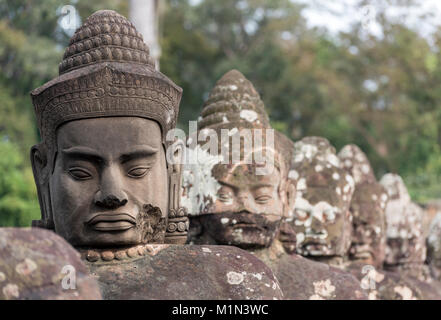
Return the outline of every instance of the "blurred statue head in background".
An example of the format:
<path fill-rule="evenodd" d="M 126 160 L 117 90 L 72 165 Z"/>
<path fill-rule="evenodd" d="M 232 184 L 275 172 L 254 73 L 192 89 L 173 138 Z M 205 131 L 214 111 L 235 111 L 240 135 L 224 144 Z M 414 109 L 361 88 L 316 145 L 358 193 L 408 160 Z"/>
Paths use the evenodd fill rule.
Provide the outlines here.
<path fill-rule="evenodd" d="M 383 176 L 380 182 L 385 188 L 388 194 L 389 198 L 386 209 L 387 241 L 385 267 L 391 270 L 404 271 L 417 275 L 422 272 L 422 267 L 426 257 L 426 250 L 425 241 L 422 229 L 423 210 L 419 206 L 412 202 L 406 187 L 402 179 L 399 175 L 389 173 Z"/>
<path fill-rule="evenodd" d="M 386 223 L 385 210 L 388 198 L 386 191 L 382 185 L 376 182 L 364 182 L 356 186 L 352 199 L 350 207 L 350 211 L 352 216 L 352 237 L 351 246 L 349 252 L 349 257 L 351 261 L 360 262 L 364 264 L 372 265 L 377 268 L 381 268 L 385 259 L 386 241 Z"/>
<path fill-rule="evenodd" d="M 441 281 L 441 213 L 437 213 L 430 226 L 429 234 L 427 238 L 427 260 L 430 268 L 431 276 L 440 281 Z"/>
<path fill-rule="evenodd" d="M 188 141 L 199 142 L 188 150 L 198 159 L 198 163 L 184 170 L 183 196 L 182 202 L 192 216 L 191 220 L 192 236 L 190 240 L 195 243 L 209 243 L 233 245 L 244 248 L 262 248 L 270 245 L 278 232 L 281 220 L 290 211 L 287 193 L 294 193 L 293 185 L 287 182 L 287 166 L 285 154 L 290 152 L 290 141 L 282 135 L 274 131 L 269 125 L 268 117 L 258 93 L 250 82 L 239 71 L 233 70 L 227 73 L 217 82 L 204 106 L 197 136 L 190 136 Z M 207 139 L 213 144 L 213 149 L 206 149 Z"/>
<path fill-rule="evenodd" d="M 377 268 L 381 268 L 385 257 L 386 239 L 386 231 L 385 210 L 388 198 L 386 190 L 376 180 L 374 172 L 366 155 L 358 146 L 351 144 L 343 147 L 338 155 L 341 162 L 341 167 L 354 177 L 355 186 L 355 190 L 351 201 L 350 210 L 352 217 L 352 236 L 351 247 L 349 251 L 349 259 L 354 262 L 359 262 L 363 264 L 370 264 Z"/>
<path fill-rule="evenodd" d="M 307 137 L 295 143 L 289 176 L 296 181 L 296 194 L 294 216 L 292 224 L 296 234 L 296 250 L 298 254 L 317 258 L 326 257 L 343 257 L 349 248 L 351 235 L 351 217 L 349 211 L 349 206 L 354 190 L 354 181 L 350 174 L 341 169 L 339 160 L 335 153 L 335 149 L 325 138 L 315 137 Z"/>
<path fill-rule="evenodd" d="M 170 143 L 165 140 L 167 131 L 175 127 L 182 90 L 165 76 L 156 70 L 141 35 L 128 20 L 114 11 L 104 10 L 92 14 L 74 34 L 59 66 L 59 76 L 31 93 L 42 141 L 31 149 L 31 158 L 40 201 L 42 220 L 33 222 L 35 226 L 53 229 L 73 245 L 98 247 L 132 245 L 153 242 L 163 242 L 169 210 L 175 209 L 179 195 L 169 192 L 179 172 L 179 168 L 166 163 L 166 148 Z"/>

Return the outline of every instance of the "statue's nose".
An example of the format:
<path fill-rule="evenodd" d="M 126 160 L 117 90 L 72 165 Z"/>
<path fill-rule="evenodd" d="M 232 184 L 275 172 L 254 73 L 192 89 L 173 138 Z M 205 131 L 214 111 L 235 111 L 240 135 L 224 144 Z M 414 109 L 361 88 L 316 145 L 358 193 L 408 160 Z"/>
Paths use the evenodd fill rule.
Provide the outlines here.
<path fill-rule="evenodd" d="M 246 193 L 239 193 L 236 199 L 237 199 L 238 207 L 239 207 L 237 211 L 235 212 L 244 213 L 252 213 L 253 211 L 251 207 L 251 205 L 250 196 Z"/>
<path fill-rule="evenodd" d="M 115 209 L 119 207 L 123 206 L 128 202 L 128 198 L 126 193 L 122 189 L 122 180 L 118 174 L 118 170 L 113 170 L 110 168 L 104 171 L 101 178 L 101 184 L 100 188 L 95 195 L 94 200 L 95 204 L 100 207 L 108 209 Z"/>
<path fill-rule="evenodd" d="M 95 204 L 100 207 L 108 209 L 115 209 L 125 205 L 128 201 L 126 198 L 118 197 L 112 194 L 111 194 L 104 197 L 106 198 L 99 199 L 99 197 L 98 196 L 95 200 Z"/>
<path fill-rule="evenodd" d="M 321 233 L 323 230 L 324 226 L 323 222 L 319 220 L 316 216 L 313 216 L 312 218 L 311 225 L 311 229 L 316 233 Z"/>

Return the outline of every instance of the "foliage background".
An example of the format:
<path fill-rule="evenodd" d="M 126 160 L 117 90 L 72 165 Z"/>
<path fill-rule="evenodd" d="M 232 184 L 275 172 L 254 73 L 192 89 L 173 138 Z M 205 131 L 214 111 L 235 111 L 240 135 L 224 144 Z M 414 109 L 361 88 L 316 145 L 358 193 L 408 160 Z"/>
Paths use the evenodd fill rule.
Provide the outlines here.
<path fill-rule="evenodd" d="M 239 70 L 253 83 L 262 96 L 274 127 L 296 140 L 308 135 L 325 136 L 338 150 L 347 143 L 356 143 L 366 152 L 379 178 L 386 172 L 396 172 L 403 176 L 414 199 L 421 202 L 441 197 L 441 30 L 436 30 L 429 37 L 421 35 L 402 20 L 388 18 L 384 10 L 384 4 L 410 9 L 419 3 L 407 0 L 373 1 L 355 1 L 360 10 L 368 3 L 377 9 L 376 21 L 381 28 L 382 36 L 370 34 L 359 20 L 353 23 L 348 31 L 332 34 L 323 28 L 309 27 L 303 13 L 305 5 L 293 0 L 200 0 L 162 0 L 160 9 L 161 71 L 184 89 L 180 115 L 180 127 L 186 129 L 188 121 L 196 119 L 209 92 L 218 78 L 233 67 Z M 30 147 L 39 140 L 29 92 L 55 76 L 70 34 L 60 27 L 60 8 L 69 3 L 75 6 L 82 20 L 98 9 L 114 9 L 127 16 L 128 0 L 93 1 L 79 0 L 0 0 L 0 226 L 27 226 L 31 220 L 39 217 L 39 208 L 28 155 Z"/>

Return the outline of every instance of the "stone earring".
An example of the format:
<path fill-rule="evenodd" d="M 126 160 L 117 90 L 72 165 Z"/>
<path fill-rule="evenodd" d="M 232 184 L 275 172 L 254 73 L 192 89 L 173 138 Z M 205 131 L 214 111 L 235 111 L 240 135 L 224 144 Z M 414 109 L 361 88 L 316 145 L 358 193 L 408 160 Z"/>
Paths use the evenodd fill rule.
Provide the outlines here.
<path fill-rule="evenodd" d="M 171 244 L 184 244 L 187 242 L 187 238 L 189 227 L 189 221 L 188 214 L 186 208 L 180 206 L 180 201 L 181 178 L 180 165 L 172 165 L 170 167 L 171 171 L 169 183 L 169 201 L 170 205 L 168 217 L 168 222 L 166 230 L 164 242 Z"/>

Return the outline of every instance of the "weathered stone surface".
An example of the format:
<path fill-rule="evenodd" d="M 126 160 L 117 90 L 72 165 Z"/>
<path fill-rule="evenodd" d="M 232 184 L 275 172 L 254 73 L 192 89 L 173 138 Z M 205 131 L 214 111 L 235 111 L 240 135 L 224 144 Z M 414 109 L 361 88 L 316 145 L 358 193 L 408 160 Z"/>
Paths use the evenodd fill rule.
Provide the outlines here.
<path fill-rule="evenodd" d="M 316 160 L 322 162 L 328 163 L 336 167 L 340 167 L 340 159 L 337 157 L 335 149 L 326 138 L 322 137 L 314 136 L 309 136 L 303 138 L 295 143 L 292 157 L 292 161 L 295 165 L 295 163 L 311 162 L 311 161 Z"/>
<path fill-rule="evenodd" d="M 76 300 L 83 299 L 101 299 L 101 295 L 96 281 L 88 275 L 88 270 L 81 260 L 79 253 L 64 240 L 53 232 L 37 228 L 30 229 L 26 228 L 0 228 L 0 299 L 72 299 Z M 63 289 L 62 284 L 63 279 L 67 276 L 70 269 L 62 269 L 74 267 L 75 289 Z M 67 285 L 71 284 L 70 280 L 64 280 Z"/>
<path fill-rule="evenodd" d="M 430 283 L 422 281 L 412 276 L 405 275 L 401 273 L 382 270 L 377 270 L 369 266 L 359 263 L 361 264 L 353 264 L 347 267 L 347 270 L 360 280 L 363 287 L 366 291 L 370 300 L 437 300 L 441 299 L 439 288 L 437 283 Z"/>
<path fill-rule="evenodd" d="M 367 295 L 361 287 L 360 282 L 350 273 L 327 264 L 314 261 L 295 254 L 288 254 L 283 252 L 282 245 L 276 242 L 271 248 L 257 251 L 253 253 L 267 264 L 272 270 L 279 281 L 282 290 L 284 294 L 285 299 L 296 300 L 354 300 L 367 299 Z"/>
<path fill-rule="evenodd" d="M 376 182 L 375 174 L 365 153 L 357 146 L 353 144 L 351 144 L 343 147 L 338 154 L 338 156 L 341 162 L 341 167 L 349 173 L 354 179 L 356 185 L 366 182 Z"/>
<path fill-rule="evenodd" d="M 88 267 L 93 275 L 97 277 L 104 299 L 187 299 L 191 300 L 204 299 L 212 300 L 217 299 L 248 299 L 252 300 L 271 299 L 283 299 L 283 295 L 278 282 L 269 268 L 261 261 L 250 253 L 232 246 L 154 245 L 146 245 L 147 255 L 129 260 L 88 263 Z"/>
<path fill-rule="evenodd" d="M 211 91 L 209 96 L 201 112 L 201 117 L 199 124 L 200 129 L 207 128 L 211 128 L 224 127 L 228 123 L 234 123 L 238 126 L 246 125 L 265 127 L 270 127 L 269 118 L 264 108 L 264 105 L 259 94 L 250 81 L 244 77 L 242 73 L 234 69 L 229 71 L 221 77 Z"/>

